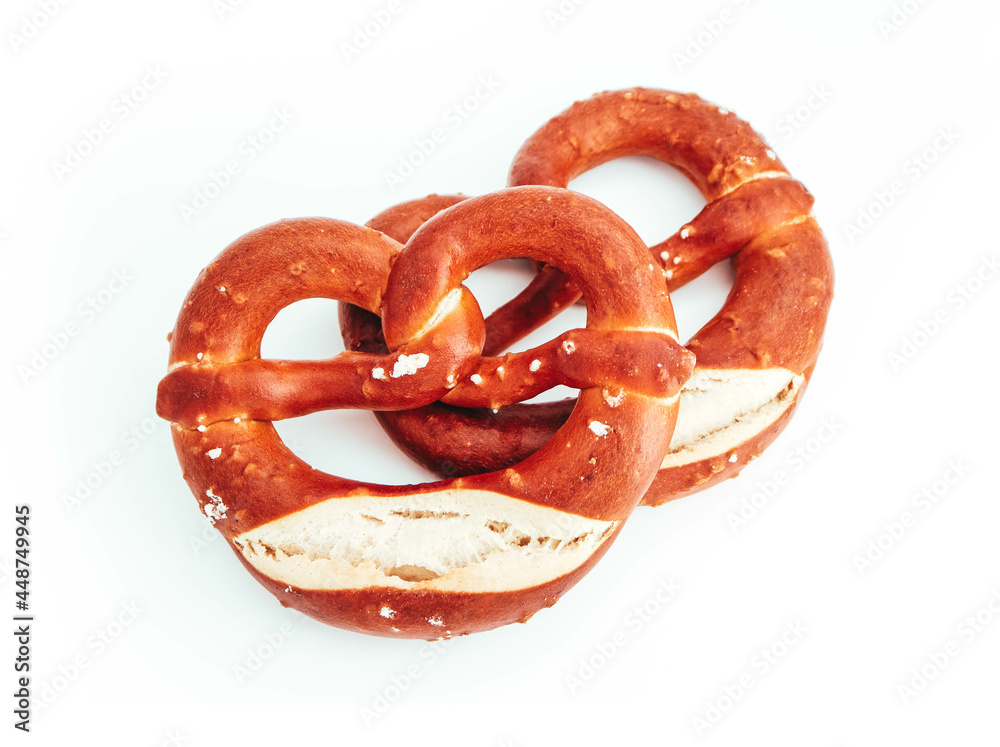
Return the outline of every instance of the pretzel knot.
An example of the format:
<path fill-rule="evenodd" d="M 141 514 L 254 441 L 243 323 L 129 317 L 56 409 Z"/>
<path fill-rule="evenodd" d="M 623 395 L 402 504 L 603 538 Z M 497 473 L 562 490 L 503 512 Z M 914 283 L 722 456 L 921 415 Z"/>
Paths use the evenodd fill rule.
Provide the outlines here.
<path fill-rule="evenodd" d="M 693 356 L 677 344 L 675 322 L 666 286 L 637 235 L 619 218 L 591 198 L 549 187 L 522 187 L 468 200 L 424 225 L 404 247 L 376 231 L 329 219 L 285 221 L 254 231 L 233 243 L 203 272 L 186 300 L 171 338 L 170 371 L 158 388 L 157 413 L 171 421 L 174 443 L 186 479 L 204 511 L 252 574 L 284 604 L 332 625 L 381 635 L 429 638 L 463 634 L 523 620 L 554 601 L 588 571 L 608 547 L 655 475 L 673 430 L 680 387 L 694 368 Z M 270 421 L 328 408 L 398 409 L 424 405 L 444 396 L 463 402 L 482 403 L 481 382 L 498 382 L 490 401 L 511 401 L 559 382 L 582 387 L 578 405 L 543 449 L 503 471 L 412 486 L 385 486 L 340 478 L 312 468 L 286 449 Z M 588 326 L 526 353 L 501 360 L 479 357 L 485 333 L 482 313 L 462 281 L 476 268 L 500 258 L 527 255 L 568 272 L 588 303 Z M 347 351 L 326 362 L 261 361 L 260 342 L 267 325 L 284 305 L 312 296 L 345 301 L 382 318 L 386 353 Z M 612 404 L 603 394 L 610 386 L 620 393 Z"/>
<path fill-rule="evenodd" d="M 813 198 L 745 121 L 697 96 L 644 88 L 602 93 L 572 106 L 531 136 L 514 159 L 509 185 L 537 184 L 565 188 L 573 178 L 602 163 L 627 155 L 648 156 L 677 167 L 706 197 L 706 207 L 672 236 L 649 249 L 645 262 L 655 262 L 673 291 L 730 256 L 736 273 L 733 288 L 723 307 L 686 345 L 698 357 L 695 372 L 682 391 L 679 417 L 669 450 L 643 503 L 654 505 L 701 490 L 737 473 L 775 439 L 789 420 L 814 368 L 832 296 L 833 270 L 826 242 L 811 212 Z M 448 406 L 472 403 L 452 396 L 426 408 L 377 415 L 390 436 L 409 456 L 433 469 L 454 475 L 501 469 L 538 449 L 568 416 L 573 402 L 513 405 L 494 414 Z M 524 291 L 487 318 L 485 354 L 496 355 L 577 300 L 581 292 L 568 273 L 545 265 Z M 433 196 L 389 209 L 368 223 L 402 242 L 433 213 L 462 202 L 462 196 Z M 380 349 L 371 318 L 342 306 L 341 325 L 345 343 L 350 349 Z"/>

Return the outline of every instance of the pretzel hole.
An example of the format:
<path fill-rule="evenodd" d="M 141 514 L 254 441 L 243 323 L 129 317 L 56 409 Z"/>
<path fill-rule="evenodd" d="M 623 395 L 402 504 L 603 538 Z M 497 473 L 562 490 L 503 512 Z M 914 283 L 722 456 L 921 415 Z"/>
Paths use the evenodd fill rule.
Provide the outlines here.
<path fill-rule="evenodd" d="M 464 284 L 474 295 L 485 317 L 515 296 L 524 289 L 535 275 L 535 271 L 528 260 L 515 258 L 497 261 L 476 270 L 469 275 Z"/>
<path fill-rule="evenodd" d="M 695 216 L 706 204 L 705 198 L 680 170 L 653 158 L 638 156 L 626 156 L 600 165 L 571 180 L 569 188 L 599 200 L 628 222 L 648 246 L 657 244 L 675 233 Z"/>
<path fill-rule="evenodd" d="M 312 298 L 293 303 L 281 310 L 270 323 L 264 333 L 261 344 L 261 357 L 265 359 L 306 360 L 321 360 L 331 358 L 343 351 L 344 347 L 339 333 L 338 302 L 332 299 Z"/>
<path fill-rule="evenodd" d="M 514 297 L 526 287 L 537 272 L 526 259 L 511 259 L 496 262 L 474 271 L 464 283 L 475 296 L 486 316 Z M 576 304 L 565 310 L 511 346 L 506 352 L 522 352 L 541 345 L 570 330 L 586 327 L 586 308 L 581 304 Z M 577 396 L 578 391 L 561 385 L 541 393 L 528 402 L 544 402 L 555 401 Z"/>
<path fill-rule="evenodd" d="M 678 330 L 678 338 L 683 344 L 695 334 L 720 311 L 732 287 L 735 279 L 731 261 L 724 261 L 718 263 L 683 287 L 675 290 L 671 294 Z"/>
<path fill-rule="evenodd" d="M 433 473 L 413 462 L 403 455 L 384 432 L 370 411 L 346 409 L 314 413 L 301 417 L 277 421 L 273 425 L 279 437 L 294 454 L 314 468 L 349 479 L 365 482 L 396 484 L 410 484 L 423 482 L 436 478 Z M 364 517 L 371 522 L 379 523 L 374 517 Z"/>
<path fill-rule="evenodd" d="M 681 170 L 651 157 L 629 156 L 604 163 L 582 174 L 570 183 L 570 188 L 601 201 L 629 223 L 647 246 L 654 246 L 676 233 L 705 207 L 707 201 Z M 734 275 L 730 262 L 720 262 L 671 295 L 678 327 L 679 339 L 683 342 L 689 339 L 717 313 L 724 303 L 733 285 Z"/>
<path fill-rule="evenodd" d="M 272 423 L 280 438 L 292 452 L 315 468 L 350 479 L 367 482 L 404 484 L 427 481 L 434 475 L 401 455 L 369 411 L 345 409 L 337 411 L 325 411 Z M 317 360 L 332 358 L 344 350 L 339 328 L 337 301 L 329 299 L 306 299 L 289 305 L 279 312 L 266 330 L 261 343 L 261 357 L 266 359 Z"/>

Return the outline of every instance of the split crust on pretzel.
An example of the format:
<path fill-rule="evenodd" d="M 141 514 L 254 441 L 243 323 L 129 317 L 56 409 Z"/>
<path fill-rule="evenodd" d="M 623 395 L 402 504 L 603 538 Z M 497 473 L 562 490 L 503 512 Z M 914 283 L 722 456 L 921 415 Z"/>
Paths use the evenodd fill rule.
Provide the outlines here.
<path fill-rule="evenodd" d="M 203 272 L 185 302 L 171 338 L 170 371 L 158 389 L 158 412 L 172 422 L 172 435 L 184 476 L 202 508 L 251 573 L 282 602 L 331 625 L 379 635 L 426 638 L 465 634 L 523 620 L 554 602 L 602 556 L 654 476 L 673 430 L 679 388 L 693 368 L 693 356 L 678 345 L 669 297 L 658 272 L 644 262 L 645 248 L 626 223 L 594 200 L 563 190 L 526 186 L 466 201 L 459 209 L 424 225 L 405 247 L 371 229 L 325 219 L 282 221 L 237 239 Z M 529 352 L 528 372 L 543 380 L 553 368 L 584 384 L 577 407 L 547 445 L 519 464 L 498 472 L 410 486 L 387 486 L 344 479 L 313 469 L 285 447 L 269 420 L 331 407 L 410 406 L 479 388 L 471 376 L 496 375 L 498 363 L 477 356 L 484 336 L 481 311 L 461 282 L 483 263 L 526 254 L 569 271 L 588 299 L 588 328 L 568 337 L 578 347 L 551 344 Z M 267 324 L 284 305 L 309 297 L 335 298 L 382 316 L 390 351 L 374 354 L 349 351 L 323 362 L 260 361 L 260 342 Z M 570 358 L 612 358 L 631 347 L 635 368 L 577 371 Z M 611 408 L 600 393 L 609 380 L 623 387 L 623 402 Z M 250 406 L 230 397 L 249 397 Z M 290 375 L 273 376 L 275 366 Z"/>
<path fill-rule="evenodd" d="M 618 157 L 636 155 L 652 157 L 681 169 L 709 202 L 699 214 L 666 241 L 649 248 L 673 291 L 731 255 L 735 271 L 735 283 L 722 309 L 686 345 L 698 357 L 695 372 L 682 391 L 679 416 L 669 451 L 643 503 L 654 505 L 698 491 L 736 474 L 775 439 L 789 420 L 809 380 L 818 354 L 833 290 L 833 268 L 826 242 L 811 212 L 813 197 L 790 176 L 775 154 L 744 120 L 694 95 L 647 89 L 606 92 L 577 103 L 547 123 L 526 142 L 512 164 L 509 185 L 538 184 L 562 187 L 587 170 Z M 496 412 L 472 411 L 440 404 L 401 413 L 378 413 L 379 420 L 398 446 L 417 461 L 442 474 L 465 474 L 501 468 L 542 446 L 573 406 L 570 402 L 510 406 Z M 487 353 L 503 350 L 578 298 L 570 278 L 557 269 L 545 266 L 524 292 L 487 318 Z M 403 242 L 418 215 L 448 207 L 462 197 L 432 197 L 388 209 L 369 224 Z M 380 349 L 371 319 L 342 305 L 342 332 L 348 349 Z"/>

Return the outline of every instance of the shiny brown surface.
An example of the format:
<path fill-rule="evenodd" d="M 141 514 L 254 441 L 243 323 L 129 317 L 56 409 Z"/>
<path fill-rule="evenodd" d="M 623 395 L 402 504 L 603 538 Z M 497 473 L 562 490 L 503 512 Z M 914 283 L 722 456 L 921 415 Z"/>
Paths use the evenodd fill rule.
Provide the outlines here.
<path fill-rule="evenodd" d="M 283 516 L 337 497 L 419 496 L 447 490 L 487 491 L 600 520 L 620 522 L 627 518 L 652 480 L 669 442 L 676 415 L 674 395 L 691 373 L 694 358 L 671 338 L 676 335 L 671 304 L 661 273 L 645 261 L 645 246 L 621 219 L 589 197 L 546 187 L 526 187 L 466 200 L 424 224 L 405 248 L 377 231 L 326 219 L 285 221 L 254 231 L 228 247 L 200 276 L 183 307 L 171 339 L 170 370 L 158 389 L 158 413 L 171 420 L 175 448 L 187 482 L 202 508 L 228 541 Z M 476 386 L 468 377 L 490 366 L 477 356 L 484 339 L 483 316 L 461 283 L 477 267 L 500 258 L 526 255 L 567 270 L 593 304 L 588 328 L 570 339 L 577 347 L 571 352 L 562 343 L 540 347 L 529 365 L 556 383 L 586 382 L 576 410 L 543 448 L 512 468 L 499 472 L 410 486 L 385 486 L 348 480 L 313 469 L 284 446 L 269 420 L 331 407 L 408 407 L 433 401 L 447 392 Z M 289 594 L 285 585 L 253 572 L 282 602 L 339 627 L 397 636 L 443 634 L 424 625 L 400 630 L 379 613 L 379 599 L 436 615 L 434 604 L 449 608 L 449 634 L 463 634 L 523 619 L 551 603 L 589 568 L 608 546 L 606 541 L 575 572 L 495 599 L 485 593 L 441 593 L 379 586 Z M 393 352 L 361 353 L 350 350 L 322 364 L 260 361 L 260 342 L 268 323 L 286 304 L 309 297 L 336 298 L 380 315 Z M 402 354 L 427 356 L 422 367 L 395 378 L 387 374 Z M 609 407 L 601 393 L 603 380 L 616 382 L 629 393 L 619 406 Z M 639 358 L 627 367 L 617 365 L 630 336 L 640 339 Z M 457 307 L 442 316 L 442 301 L 458 294 Z M 618 339 L 618 329 L 639 329 Z"/>
<path fill-rule="evenodd" d="M 780 366 L 808 378 L 818 356 L 833 289 L 833 266 L 825 240 L 811 213 L 813 198 L 803 185 L 791 178 L 776 155 L 745 121 L 695 95 L 648 89 L 605 92 L 575 104 L 545 124 L 523 146 L 513 161 L 509 184 L 541 184 L 565 188 L 573 178 L 598 165 L 622 156 L 647 155 L 679 168 L 709 201 L 705 208 L 668 239 L 650 248 L 652 260 L 664 269 L 668 288 L 675 290 L 728 257 L 735 264 L 735 283 L 721 310 L 686 343 L 702 369 L 763 369 Z M 377 415 L 396 444 L 417 461 L 442 474 L 467 474 L 506 467 L 540 446 L 572 410 L 573 402 L 505 407 L 498 413 L 451 406 L 445 401 L 415 410 Z M 555 267 L 545 266 L 529 287 L 487 319 L 486 337 L 492 354 L 503 350 L 580 298 L 572 278 Z M 654 505 L 696 491 L 736 474 L 777 436 L 795 408 L 800 391 L 783 416 L 741 445 L 733 462 L 728 454 L 662 470 L 643 502 Z M 436 196 L 388 209 L 378 216 L 379 229 L 405 243 L 414 227 L 413 216 L 434 208 Z M 380 349 L 378 334 L 364 313 L 343 313 L 342 330 L 347 349 L 372 352 Z M 452 397 L 451 404 L 476 404 Z"/>

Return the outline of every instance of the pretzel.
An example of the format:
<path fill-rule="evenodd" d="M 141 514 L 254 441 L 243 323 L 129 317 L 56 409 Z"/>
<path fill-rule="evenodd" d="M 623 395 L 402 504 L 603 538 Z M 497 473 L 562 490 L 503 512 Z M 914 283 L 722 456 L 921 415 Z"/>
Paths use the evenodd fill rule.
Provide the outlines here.
<path fill-rule="evenodd" d="M 375 230 L 328 219 L 284 221 L 254 231 L 229 246 L 200 276 L 184 304 L 171 338 L 170 370 L 158 387 L 157 412 L 172 423 L 172 435 L 184 476 L 207 517 L 223 535 L 252 575 L 284 604 L 336 627 L 395 637 L 437 638 L 469 633 L 527 619 L 577 582 L 607 549 L 654 476 L 671 436 L 681 386 L 694 367 L 693 357 L 679 345 L 669 296 L 641 241 L 621 219 L 589 197 L 545 187 L 522 187 L 468 200 L 425 224 L 404 248 Z M 396 408 L 426 404 L 446 394 L 477 403 L 482 380 L 503 380 L 502 364 L 509 365 L 511 398 L 554 381 L 580 386 L 579 404 L 548 444 L 524 461 L 500 472 L 409 486 L 387 486 L 344 479 L 311 468 L 282 443 L 270 421 L 331 407 Z M 588 301 L 588 326 L 525 353 L 523 360 L 480 358 L 484 319 L 463 280 L 482 264 L 524 253 L 568 271 Z M 269 321 L 286 304 L 309 297 L 334 298 L 381 315 L 389 353 L 345 352 L 328 361 L 261 361 L 259 344 Z M 622 388 L 623 399 L 613 407 L 600 394 L 607 385 Z"/>
<path fill-rule="evenodd" d="M 733 476 L 764 450 L 785 427 L 805 389 L 818 356 L 832 294 L 833 272 L 827 244 L 811 212 L 813 196 L 789 175 L 777 156 L 746 122 L 696 96 L 645 88 L 603 93 L 575 104 L 546 124 L 527 141 L 513 161 L 509 185 L 540 184 L 565 188 L 573 178 L 600 164 L 627 155 L 650 156 L 679 168 L 706 197 L 707 207 L 671 237 L 649 249 L 673 291 L 731 255 L 735 270 L 734 286 L 721 310 L 686 345 L 698 357 L 695 372 L 681 393 L 681 408 L 671 447 L 643 503 L 653 505 L 696 492 Z M 511 406 L 497 412 L 470 411 L 439 404 L 403 413 L 379 413 L 380 422 L 396 443 L 414 459 L 443 474 L 467 474 L 503 468 L 542 445 L 573 407 L 571 402 Z M 488 353 L 504 349 L 579 297 L 568 275 L 546 266 L 526 290 L 487 319 Z M 367 320 L 348 309 L 341 312 L 345 344 L 355 349 L 379 347 Z M 402 212 L 418 213 L 417 201 L 377 216 L 380 229 L 402 241 L 411 226 L 398 220 Z M 440 206 L 424 202 L 423 210 Z"/>

